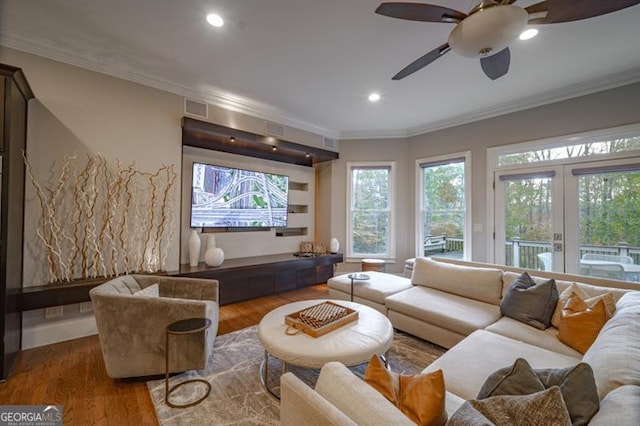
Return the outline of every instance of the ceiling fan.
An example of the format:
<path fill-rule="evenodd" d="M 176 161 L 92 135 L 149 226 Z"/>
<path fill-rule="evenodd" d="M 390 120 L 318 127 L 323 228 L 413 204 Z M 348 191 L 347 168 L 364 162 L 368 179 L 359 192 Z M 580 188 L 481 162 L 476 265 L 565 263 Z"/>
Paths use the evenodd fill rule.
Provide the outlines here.
<path fill-rule="evenodd" d="M 492 80 L 498 79 L 508 72 L 510 61 L 509 45 L 516 40 L 527 24 L 548 24 L 581 20 L 605 14 L 638 4 L 640 0 L 547 0 L 524 8 L 514 5 L 517 0 L 483 0 L 470 10 L 468 14 L 443 6 L 418 3 L 396 2 L 380 4 L 374 13 L 395 18 L 415 21 L 455 23 L 456 25 L 449 35 L 448 41 L 419 58 L 398 72 L 392 79 L 400 80 L 425 67 L 451 50 L 464 57 L 479 58 L 483 72 Z"/>

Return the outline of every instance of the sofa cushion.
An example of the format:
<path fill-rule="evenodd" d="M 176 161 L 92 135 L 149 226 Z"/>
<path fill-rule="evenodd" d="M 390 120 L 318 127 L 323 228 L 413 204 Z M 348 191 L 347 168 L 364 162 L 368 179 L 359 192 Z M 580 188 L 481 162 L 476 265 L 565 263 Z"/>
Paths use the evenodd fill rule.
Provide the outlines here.
<path fill-rule="evenodd" d="M 626 385 L 618 388 L 610 392 L 600 403 L 600 409 L 596 415 L 591 419 L 590 426 L 609 426 L 613 425 L 622 426 L 635 426 L 640 425 L 640 386 Z"/>
<path fill-rule="evenodd" d="M 586 425 L 599 408 L 599 400 L 592 370 L 588 364 L 580 363 L 574 366 L 564 368 L 538 369 L 534 370 L 525 359 L 518 358 L 513 365 L 498 370 L 490 375 L 482 386 L 477 398 L 482 399 L 499 395 L 527 395 L 557 386 L 559 387 L 571 419 L 573 425 Z"/>
<path fill-rule="evenodd" d="M 554 352 L 483 330 L 478 330 L 470 335 L 424 369 L 425 373 L 442 369 L 447 390 L 464 399 L 471 399 L 475 398 L 488 376 L 496 370 L 513 364 L 517 358 L 526 358 L 533 368 L 559 368 L 571 366 L 579 363 L 580 359 Z"/>
<path fill-rule="evenodd" d="M 329 362 L 322 367 L 315 389 L 317 393 L 336 407 L 357 424 L 375 426 L 382 424 L 405 425 L 414 425 L 414 423 L 392 404 L 373 388 L 356 376 L 345 366 L 338 362 Z"/>
<path fill-rule="evenodd" d="M 391 274 L 374 271 L 367 271 L 366 274 L 370 276 L 370 280 L 354 280 L 354 284 L 353 288 L 354 296 L 373 301 L 380 304 L 384 304 L 387 296 L 394 294 L 412 287 L 411 281 L 406 278 Z M 351 289 L 351 279 L 347 277 L 350 274 L 345 274 L 330 278 L 327 282 L 328 287 L 345 293 L 350 295 Z"/>
<path fill-rule="evenodd" d="M 364 380 L 386 398 L 400 409 L 403 413 L 417 424 L 424 425 L 444 425 L 447 419 L 447 413 L 445 409 L 445 386 L 441 370 L 429 374 L 408 375 L 400 374 L 389 371 L 377 355 L 373 355 L 371 360 L 364 373 Z"/>
<path fill-rule="evenodd" d="M 465 402 L 453 416 L 448 424 L 450 426 L 487 425 L 503 426 L 522 425 L 570 425 L 571 423 L 562 395 L 558 387 L 554 386 L 549 389 L 527 395 L 506 395 L 496 396 L 481 400 L 472 400 Z"/>
<path fill-rule="evenodd" d="M 414 285 L 424 286 L 480 301 L 499 305 L 502 291 L 502 270 L 498 269 L 465 266 L 446 263 L 427 258 L 416 258 L 412 279 Z"/>
<path fill-rule="evenodd" d="M 389 310 L 396 311 L 425 322 L 436 324 L 441 327 L 466 335 L 483 328 L 496 321 L 500 318 L 499 306 L 478 301 L 437 290 L 425 287 L 417 286 L 386 298 L 385 303 Z"/>
<path fill-rule="evenodd" d="M 609 319 L 615 312 L 615 300 L 612 293 L 609 292 L 598 295 L 592 296 L 584 289 L 575 283 L 571 283 L 571 285 L 562 292 L 559 296 L 558 302 L 551 321 L 552 325 L 557 328 L 559 326 L 562 315 L 562 310 L 573 292 L 586 302 L 588 306 L 593 307 L 600 299 L 604 300 L 606 310 Z"/>
<path fill-rule="evenodd" d="M 559 327 L 558 337 L 560 341 L 575 349 L 581 353 L 585 353 L 595 340 L 597 336 L 607 320 L 607 313 L 603 298 L 601 299 L 592 307 L 589 307 L 586 302 L 573 292 L 562 310 L 562 316 Z"/>
<path fill-rule="evenodd" d="M 496 322 L 485 328 L 485 330 L 495 333 L 539 347 L 570 356 L 581 358 L 582 354 L 561 342 L 557 337 L 558 333 L 558 329 L 554 327 L 549 327 L 544 330 L 537 329 L 521 322 L 508 317 L 502 317 Z"/>
<path fill-rule="evenodd" d="M 517 320 L 536 328 L 543 330 L 550 326 L 552 316 L 556 307 L 558 300 L 558 293 L 554 278 L 541 283 L 537 283 L 529 276 L 527 272 L 523 272 L 510 286 L 501 303 L 500 308 L 503 315 Z"/>
<path fill-rule="evenodd" d="M 640 340 L 640 291 L 633 291 L 624 295 L 616 304 L 616 313 L 604 326 L 594 342 L 584 355 L 583 360 L 592 366 L 599 395 L 601 400 L 612 390 L 623 385 L 640 385 Z"/>

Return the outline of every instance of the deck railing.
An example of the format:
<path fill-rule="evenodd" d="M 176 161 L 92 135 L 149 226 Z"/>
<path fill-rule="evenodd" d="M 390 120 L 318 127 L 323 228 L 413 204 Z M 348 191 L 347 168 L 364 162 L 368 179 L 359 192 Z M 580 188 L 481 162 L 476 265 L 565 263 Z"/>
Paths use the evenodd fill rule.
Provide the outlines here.
<path fill-rule="evenodd" d="M 537 254 L 553 251 L 551 242 L 530 241 L 522 240 L 515 238 L 505 243 L 506 253 L 506 262 L 507 266 L 519 267 L 529 269 L 536 269 L 541 270 L 543 267 Z M 630 256 L 636 264 L 640 264 L 640 247 L 631 247 L 625 242 L 621 242 L 614 246 L 586 245 L 579 246 L 580 258 L 587 253 L 608 255 L 625 256 Z"/>

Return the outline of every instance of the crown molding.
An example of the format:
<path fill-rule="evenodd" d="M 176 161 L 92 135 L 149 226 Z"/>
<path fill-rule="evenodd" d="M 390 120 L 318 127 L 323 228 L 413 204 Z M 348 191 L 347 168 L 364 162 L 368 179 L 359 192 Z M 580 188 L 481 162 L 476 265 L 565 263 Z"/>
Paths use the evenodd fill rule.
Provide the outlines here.
<path fill-rule="evenodd" d="M 156 76 L 138 72 L 129 68 L 124 69 L 112 63 L 104 63 L 88 59 L 88 57 L 44 40 L 0 29 L 0 44 L 13 49 L 43 57 L 48 59 L 115 77 L 192 99 L 202 101 L 221 108 L 258 118 L 274 122 L 327 137 L 335 138 L 339 137 L 339 132 L 309 123 L 303 120 L 293 117 L 283 110 L 267 104 L 234 95 L 217 87 L 211 86 L 204 88 L 195 86 L 183 81 L 169 80 Z"/>
<path fill-rule="evenodd" d="M 404 129 L 338 131 L 312 124 L 292 116 L 285 111 L 267 104 L 234 95 L 215 86 L 198 87 L 183 81 L 170 80 L 128 69 L 121 68 L 111 63 L 102 63 L 91 60 L 81 54 L 73 52 L 47 41 L 0 29 L 0 45 L 60 62 L 119 78 L 195 100 L 199 100 L 224 109 L 271 121 L 319 135 L 341 140 L 362 139 L 408 138 L 473 122 L 541 106 L 630 84 L 640 82 L 640 69 L 632 69 L 628 71 L 590 80 L 515 101 L 429 123 L 416 127 Z"/>
<path fill-rule="evenodd" d="M 366 131 L 348 131 L 341 134 L 341 140 L 356 139 L 376 139 L 394 137 L 412 137 L 482 120 L 558 102 L 623 86 L 640 82 L 640 69 L 632 69 L 627 71 L 579 83 L 533 96 L 502 104 L 476 112 L 464 114 L 412 128 L 370 132 Z"/>

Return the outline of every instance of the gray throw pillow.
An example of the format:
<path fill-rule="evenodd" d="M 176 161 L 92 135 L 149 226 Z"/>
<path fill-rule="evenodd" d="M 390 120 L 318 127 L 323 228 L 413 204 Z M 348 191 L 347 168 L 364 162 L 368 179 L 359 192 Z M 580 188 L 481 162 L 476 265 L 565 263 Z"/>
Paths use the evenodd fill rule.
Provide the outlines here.
<path fill-rule="evenodd" d="M 556 285 L 555 280 L 551 279 L 537 285 L 527 272 L 524 272 L 511 284 L 501 303 L 501 312 L 503 316 L 509 317 L 539 329 L 543 330 L 549 327 L 551 323 L 551 319 L 557 305 L 559 297 Z"/>
<path fill-rule="evenodd" d="M 529 426 L 570 425 L 571 423 L 561 392 L 556 385 L 548 389 L 528 395 L 500 395 L 481 400 L 474 400 L 466 401 L 451 417 L 446 426 L 466 426 L 470 425 L 479 426 L 514 426 L 525 425 Z"/>
<path fill-rule="evenodd" d="M 573 425 L 586 425 L 599 409 L 599 399 L 595 382 L 593 371 L 590 365 L 586 363 L 580 363 L 571 367 L 552 369 L 532 369 L 525 359 L 518 358 L 512 366 L 500 369 L 490 375 L 482 386 L 477 398 L 482 399 L 499 395 L 517 395 L 530 394 L 556 386 L 560 389 Z"/>

